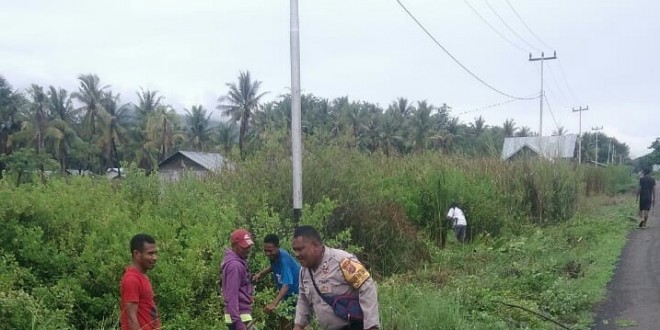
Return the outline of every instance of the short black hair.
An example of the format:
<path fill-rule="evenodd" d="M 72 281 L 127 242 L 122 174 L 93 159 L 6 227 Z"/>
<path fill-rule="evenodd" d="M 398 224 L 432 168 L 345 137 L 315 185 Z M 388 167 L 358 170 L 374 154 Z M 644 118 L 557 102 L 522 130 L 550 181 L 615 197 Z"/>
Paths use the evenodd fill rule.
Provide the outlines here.
<path fill-rule="evenodd" d="M 279 247 L 279 237 L 275 234 L 269 234 L 264 237 L 263 242 L 265 244 L 269 243 L 274 245 L 277 247 Z"/>
<path fill-rule="evenodd" d="M 650 174 L 651 173 L 651 169 L 647 167 L 648 168 L 644 168 L 643 170 L 643 174 L 646 175 Z"/>
<path fill-rule="evenodd" d="M 304 226 L 298 226 L 294 231 L 293 239 L 294 237 L 294 239 L 298 237 L 304 237 L 310 239 L 315 240 L 322 243 L 322 241 L 321 237 L 319 233 L 314 227 L 306 225 L 302 225 Z"/>
<path fill-rule="evenodd" d="M 132 237 L 130 241 L 130 249 L 131 255 L 135 250 L 142 251 L 143 251 L 145 243 L 154 244 L 156 243 L 155 239 L 151 236 L 147 234 L 143 233 L 141 233 Z"/>

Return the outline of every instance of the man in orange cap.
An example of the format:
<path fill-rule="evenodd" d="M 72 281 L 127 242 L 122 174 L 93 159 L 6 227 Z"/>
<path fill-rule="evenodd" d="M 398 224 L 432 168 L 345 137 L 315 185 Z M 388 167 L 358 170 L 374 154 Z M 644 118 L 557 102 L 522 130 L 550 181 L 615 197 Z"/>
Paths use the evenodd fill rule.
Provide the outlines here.
<path fill-rule="evenodd" d="M 221 273 L 222 293 L 225 306 L 225 313 L 224 318 L 229 330 L 247 330 L 246 326 L 252 319 L 251 315 L 253 299 L 253 288 L 251 280 L 251 275 L 248 268 L 247 259 L 254 244 L 251 233 L 244 229 L 237 229 L 230 235 L 231 249 L 226 249 L 225 253 L 221 266 Z"/>

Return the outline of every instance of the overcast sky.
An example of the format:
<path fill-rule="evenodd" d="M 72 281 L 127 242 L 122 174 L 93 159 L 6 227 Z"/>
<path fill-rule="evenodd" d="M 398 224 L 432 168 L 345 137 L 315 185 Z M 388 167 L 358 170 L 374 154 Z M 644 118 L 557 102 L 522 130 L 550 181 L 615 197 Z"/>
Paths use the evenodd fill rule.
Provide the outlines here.
<path fill-rule="evenodd" d="M 141 87 L 159 91 L 179 112 L 200 103 L 217 115 L 217 98 L 227 92 L 226 83 L 235 81 L 240 70 L 249 70 L 269 93 L 267 101 L 287 92 L 290 82 L 289 41 L 289 1 L 281 0 L 115 0 L 111 1 L 81 0 L 0 0 L 0 73 L 17 89 L 27 88 L 31 83 L 60 86 L 71 91 L 77 89 L 76 76 L 85 73 L 95 73 L 127 102 L 137 100 L 135 92 Z M 660 93 L 658 56 L 660 28 L 660 2 L 648 0 L 563 0 L 545 1 L 501 0 L 401 0 L 447 50 L 479 77 L 496 88 L 510 95 L 529 96 L 540 91 L 540 62 L 528 62 L 529 52 L 538 57 L 543 50 L 547 56 L 556 50 L 559 59 L 545 62 L 545 82 L 547 97 L 557 124 L 544 104 L 543 133 L 548 136 L 559 124 L 573 134 L 578 132 L 578 117 L 570 108 L 589 105 L 590 110 L 583 113 L 583 131 L 602 125 L 605 132 L 628 144 L 634 157 L 645 154 L 652 141 L 660 135 L 657 106 Z M 397 97 L 407 97 L 410 101 L 427 100 L 436 106 L 446 102 L 465 123 L 481 115 L 492 125 L 501 125 L 506 118 L 513 118 L 520 125 L 539 131 L 539 100 L 514 101 L 489 89 L 468 74 L 448 56 L 412 21 L 395 0 L 300 0 L 301 81 L 303 92 L 329 98 L 342 96 L 377 103 L 384 107 Z"/>

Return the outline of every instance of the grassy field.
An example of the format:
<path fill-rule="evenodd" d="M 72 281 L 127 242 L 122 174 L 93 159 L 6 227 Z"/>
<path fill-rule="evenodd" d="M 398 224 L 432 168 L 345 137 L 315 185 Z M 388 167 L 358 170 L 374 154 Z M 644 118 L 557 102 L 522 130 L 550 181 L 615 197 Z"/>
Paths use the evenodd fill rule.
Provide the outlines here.
<path fill-rule="evenodd" d="M 538 315 L 506 304 L 519 306 L 541 314 L 573 329 L 588 329 L 593 321 L 593 306 L 605 297 L 606 285 L 613 274 L 615 263 L 626 240 L 627 232 L 636 225 L 628 217 L 635 214 L 631 195 L 617 198 L 594 198 L 587 200 L 577 215 L 568 222 L 543 228 L 529 227 L 516 236 L 506 236 L 495 239 L 483 237 L 472 244 L 461 245 L 452 240 L 448 248 L 434 254 L 433 261 L 407 273 L 382 280 L 380 284 L 380 295 L 383 317 L 384 329 L 557 329 L 561 327 Z"/>

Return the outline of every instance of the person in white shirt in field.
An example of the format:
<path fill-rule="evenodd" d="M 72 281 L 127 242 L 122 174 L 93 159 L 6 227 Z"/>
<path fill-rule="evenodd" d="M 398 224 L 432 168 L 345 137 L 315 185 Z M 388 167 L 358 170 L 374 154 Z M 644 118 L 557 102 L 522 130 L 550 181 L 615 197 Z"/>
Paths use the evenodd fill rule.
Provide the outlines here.
<path fill-rule="evenodd" d="M 467 221 L 465 215 L 463 211 L 456 202 L 453 202 L 448 212 L 447 217 L 451 222 L 454 229 L 457 240 L 462 243 L 465 242 L 466 236 Z"/>

